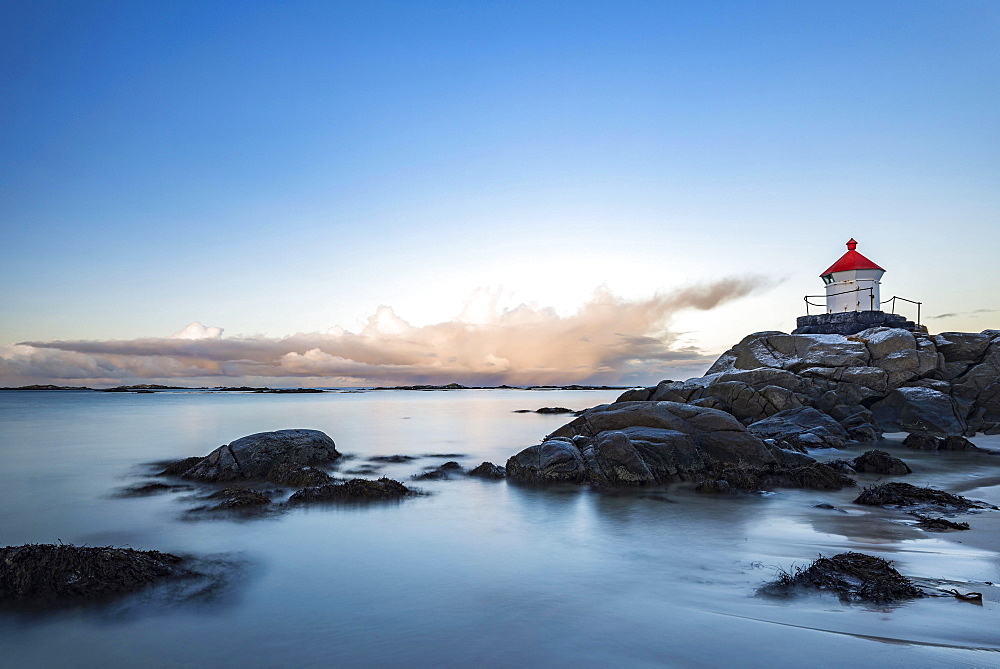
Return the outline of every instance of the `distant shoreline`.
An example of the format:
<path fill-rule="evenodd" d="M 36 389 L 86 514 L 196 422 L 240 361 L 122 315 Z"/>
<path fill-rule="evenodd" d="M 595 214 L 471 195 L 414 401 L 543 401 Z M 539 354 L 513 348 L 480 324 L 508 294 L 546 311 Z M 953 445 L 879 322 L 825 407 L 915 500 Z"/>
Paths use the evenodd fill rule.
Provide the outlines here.
<path fill-rule="evenodd" d="M 238 387 L 190 387 L 143 384 L 101 388 L 47 385 L 32 385 L 17 387 L 1 387 L 0 391 L 78 391 L 140 393 L 154 393 L 158 391 L 203 391 L 207 393 L 216 392 L 237 392 L 267 394 L 313 394 L 331 392 L 335 393 L 397 390 L 420 391 L 484 390 L 628 390 L 636 386 L 600 386 L 579 384 L 515 386 L 506 385 L 494 386 L 466 386 L 455 383 L 443 385 L 408 385 L 404 386 L 303 388 L 279 388 L 242 386 Z"/>

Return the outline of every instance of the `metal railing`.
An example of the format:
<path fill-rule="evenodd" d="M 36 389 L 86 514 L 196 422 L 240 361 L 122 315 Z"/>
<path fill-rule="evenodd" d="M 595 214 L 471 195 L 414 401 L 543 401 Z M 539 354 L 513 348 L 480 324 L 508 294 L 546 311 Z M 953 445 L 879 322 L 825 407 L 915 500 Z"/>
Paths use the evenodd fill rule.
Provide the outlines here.
<path fill-rule="evenodd" d="M 896 300 L 899 300 L 917 305 L 917 313 L 916 324 L 919 325 L 921 324 L 921 308 L 922 302 L 916 301 L 911 300 L 897 296 L 893 296 L 884 302 L 892 302 L 892 312 L 890 313 L 896 314 Z"/>
<path fill-rule="evenodd" d="M 826 298 L 838 295 L 850 293 L 857 293 L 865 291 L 869 292 L 870 304 L 871 310 L 875 311 L 874 304 L 874 289 L 870 287 L 866 288 L 857 287 L 856 289 L 844 291 L 828 295 L 808 295 L 804 296 L 806 307 L 807 315 L 810 315 L 809 306 L 824 308 L 828 307 L 825 302 L 820 304 L 809 302 L 810 298 Z M 894 296 L 882 302 L 884 304 L 891 303 L 891 313 L 896 315 L 896 299 L 913 304 L 917 305 L 917 312 L 916 325 L 921 325 L 921 310 L 922 302 L 912 300 L 898 296 Z"/>
<path fill-rule="evenodd" d="M 810 306 L 826 308 L 826 303 L 820 304 L 813 303 L 809 301 L 809 298 L 821 298 L 825 299 L 833 296 L 850 293 L 859 293 L 865 291 L 869 292 L 870 306 L 870 310 L 874 311 L 874 287 L 863 288 L 859 286 L 855 289 L 843 291 L 827 295 L 807 295 L 803 297 L 806 304 L 807 315 L 810 315 L 809 308 Z"/>

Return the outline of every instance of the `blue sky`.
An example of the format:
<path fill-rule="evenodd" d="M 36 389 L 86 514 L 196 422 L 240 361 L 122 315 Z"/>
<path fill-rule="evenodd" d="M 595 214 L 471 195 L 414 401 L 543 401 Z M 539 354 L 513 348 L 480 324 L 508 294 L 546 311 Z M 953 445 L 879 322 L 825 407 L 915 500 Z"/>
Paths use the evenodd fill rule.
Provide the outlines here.
<path fill-rule="evenodd" d="M 4 281 L 0 346 L 54 340 L 120 340 L 167 337 L 195 321 L 246 337 L 276 338 L 338 327 L 358 333 L 382 304 L 415 328 L 455 321 L 478 288 L 498 293 L 495 316 L 522 303 L 572 318 L 602 285 L 625 301 L 639 301 L 726 277 L 758 277 L 758 289 L 701 309 L 679 308 L 653 319 L 637 337 L 668 333 L 669 346 L 717 353 L 753 330 L 793 328 L 805 294 L 822 292 L 816 275 L 843 252 L 846 239 L 888 270 L 881 292 L 925 301 L 925 315 L 960 314 L 927 322 L 933 331 L 1000 328 L 1000 294 L 994 258 L 1000 245 L 1000 2 L 526 2 L 188 3 L 7 1 L 0 9 L 0 259 Z"/>

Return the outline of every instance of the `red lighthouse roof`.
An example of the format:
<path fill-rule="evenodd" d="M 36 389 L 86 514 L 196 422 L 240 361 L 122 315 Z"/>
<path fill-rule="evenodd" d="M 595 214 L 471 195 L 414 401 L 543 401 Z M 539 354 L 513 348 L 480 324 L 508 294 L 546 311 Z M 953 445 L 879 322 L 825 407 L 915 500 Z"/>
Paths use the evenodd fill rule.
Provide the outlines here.
<path fill-rule="evenodd" d="M 847 243 L 848 251 L 832 265 L 820 275 L 822 277 L 837 272 L 856 270 L 885 270 L 855 250 L 858 243 L 852 238 Z"/>

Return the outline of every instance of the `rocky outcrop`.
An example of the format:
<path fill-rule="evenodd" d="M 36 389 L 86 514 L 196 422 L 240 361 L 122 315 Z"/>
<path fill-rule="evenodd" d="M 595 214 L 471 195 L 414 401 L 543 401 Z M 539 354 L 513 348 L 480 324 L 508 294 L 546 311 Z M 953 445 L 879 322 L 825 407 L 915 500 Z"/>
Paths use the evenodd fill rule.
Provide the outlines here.
<path fill-rule="evenodd" d="M 253 434 L 239 439 L 230 444 L 221 446 L 179 474 L 184 478 L 209 482 L 222 482 L 252 479 L 267 480 L 284 477 L 297 468 L 334 461 L 341 456 L 331 438 L 321 431 L 305 429 L 290 429 Z"/>
<path fill-rule="evenodd" d="M 826 414 L 847 431 L 845 441 L 874 441 L 885 431 L 926 431 L 937 436 L 972 434 L 976 432 L 1000 433 L 1000 331 L 988 330 L 978 334 L 945 332 L 934 336 L 901 328 L 871 327 L 849 335 L 766 332 L 751 334 L 720 357 L 703 377 L 681 381 L 665 381 L 653 387 L 627 390 L 617 401 L 621 403 L 670 401 L 717 409 L 730 414 L 747 426 L 794 409 L 811 408 Z"/>
<path fill-rule="evenodd" d="M 507 476 L 513 480 L 530 482 L 555 481 L 587 482 L 600 486 L 635 485 L 706 479 L 719 466 L 742 464 L 753 466 L 778 462 L 768 445 L 745 429 L 732 415 L 715 409 L 667 401 L 659 402 L 635 401 L 595 407 L 553 433 L 540 444 L 523 450 L 509 459 L 506 466 Z"/>

